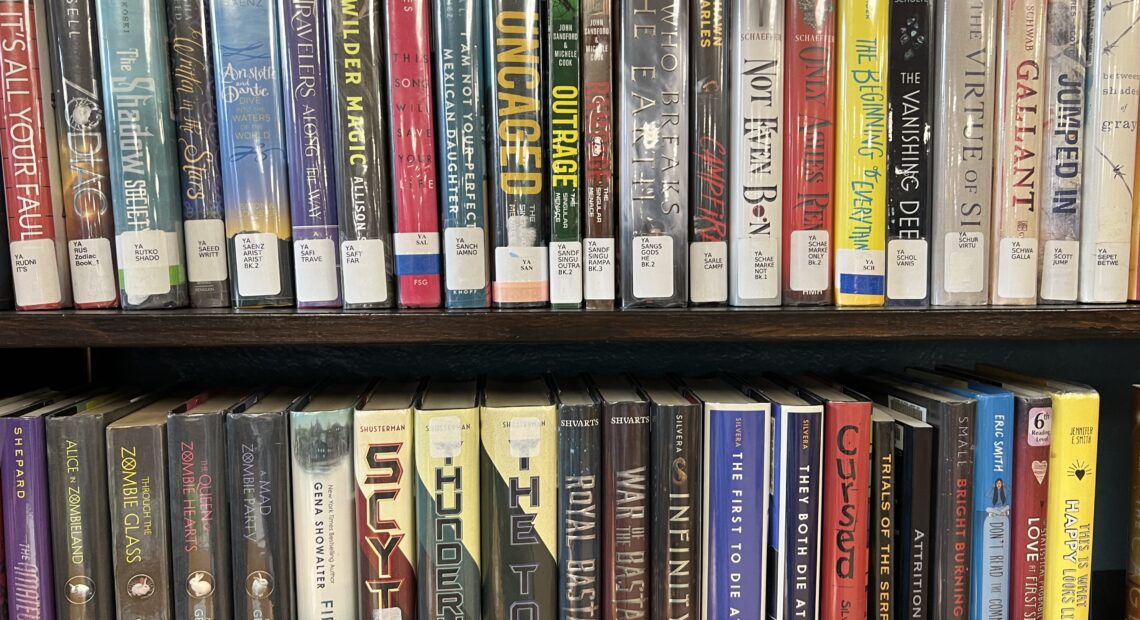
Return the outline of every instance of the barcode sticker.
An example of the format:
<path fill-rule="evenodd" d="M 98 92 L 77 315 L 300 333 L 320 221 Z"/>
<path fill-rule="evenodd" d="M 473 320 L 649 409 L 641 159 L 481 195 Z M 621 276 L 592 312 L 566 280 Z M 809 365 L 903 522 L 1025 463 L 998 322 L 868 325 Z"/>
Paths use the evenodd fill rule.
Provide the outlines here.
<path fill-rule="evenodd" d="M 950 293 L 980 293 L 984 290 L 985 278 L 985 255 L 986 249 L 985 234 L 978 232 L 950 232 L 945 235 L 945 248 L 943 269 L 945 290 Z"/>
<path fill-rule="evenodd" d="M 1007 237 L 1000 240 L 999 245 L 998 293 L 1000 297 L 1010 299 L 1036 298 L 1037 272 L 1038 265 L 1036 256 L 1037 244 L 1036 238 L 1017 238 Z"/>
<path fill-rule="evenodd" d="M 448 291 L 481 290 L 487 287 L 486 233 L 482 227 L 451 227 L 444 230 L 445 274 L 445 283 Z"/>
<path fill-rule="evenodd" d="M 336 300 L 339 296 L 336 265 L 336 251 L 334 239 L 324 239 L 299 239 L 294 241 L 294 257 L 297 297 L 297 302 L 318 302 Z"/>
<path fill-rule="evenodd" d="M 614 238 L 589 238 L 585 240 L 586 246 L 584 288 L 584 295 L 587 300 L 614 300 L 616 293 L 614 247 Z"/>
<path fill-rule="evenodd" d="M 383 303 L 388 300 L 387 271 L 385 245 L 383 239 L 361 239 L 341 242 L 341 258 L 344 293 L 345 304 L 370 304 Z"/>
<path fill-rule="evenodd" d="M 272 296 L 281 294 L 281 270 L 277 236 L 270 233 L 247 233 L 235 235 L 235 259 L 236 271 L 235 276 L 239 295 L 246 297 Z"/>
<path fill-rule="evenodd" d="M 62 294 L 55 242 L 51 239 L 38 239 L 26 241 L 11 241 L 10 246 L 13 268 L 13 281 L 17 304 L 23 307 L 57 304 L 62 301 Z"/>
<path fill-rule="evenodd" d="M 1097 244 L 1094 260 L 1093 271 L 1093 296 L 1086 301 L 1109 303 L 1122 303 L 1127 301 L 1130 243 L 1109 242 Z"/>
<path fill-rule="evenodd" d="M 790 242 L 791 249 L 790 264 L 790 286 L 792 290 L 800 292 L 811 292 L 824 291 L 829 288 L 830 272 L 830 247 L 828 230 L 798 230 L 792 232 Z"/>
<path fill-rule="evenodd" d="M 728 296 L 727 242 L 692 242 L 690 246 L 689 258 L 690 262 L 690 293 L 691 301 L 695 303 L 724 302 Z"/>
<path fill-rule="evenodd" d="M 551 242 L 549 248 L 550 280 L 550 300 L 552 304 L 577 304 L 581 303 L 583 296 L 582 253 L 582 242 Z"/>
<path fill-rule="evenodd" d="M 1049 240 L 1044 243 L 1044 254 L 1042 261 L 1041 287 L 1040 294 L 1043 299 L 1057 301 L 1076 301 L 1078 293 L 1079 273 L 1079 240 Z"/>
<path fill-rule="evenodd" d="M 74 300 L 76 304 L 107 303 L 117 298 L 118 291 L 110 241 L 104 238 L 93 238 L 69 241 L 69 256 L 71 267 Z"/>
<path fill-rule="evenodd" d="M 432 458 L 456 458 L 460 455 L 462 446 L 462 430 L 463 424 L 458 416 L 439 416 L 428 420 L 429 451 Z"/>
<path fill-rule="evenodd" d="M 146 297 L 169 294 L 171 287 L 170 270 L 173 258 L 167 245 L 167 233 L 161 230 L 125 231 L 118 236 L 119 259 L 128 300 L 133 303 L 141 303 Z"/>
<path fill-rule="evenodd" d="M 780 280 L 777 241 L 772 235 L 751 235 L 737 239 L 740 254 L 733 259 L 740 261 L 737 273 L 737 284 L 740 299 L 771 299 L 778 296 Z"/>
<path fill-rule="evenodd" d="M 672 297 L 675 293 L 674 278 L 674 250 L 672 237 L 661 235 L 653 236 L 637 236 L 633 238 L 632 276 L 634 297 L 643 299 L 664 298 Z"/>
<path fill-rule="evenodd" d="M 895 239 L 888 242 L 887 287 L 887 298 L 899 300 L 921 300 L 927 296 L 928 264 L 928 245 L 926 240 L 918 239 Z"/>
<path fill-rule="evenodd" d="M 228 269 L 226 253 L 225 224 L 222 219 L 210 219 L 206 220 L 185 220 L 184 225 L 184 232 L 186 240 L 187 264 L 187 276 L 190 282 L 224 282 L 228 276 Z"/>

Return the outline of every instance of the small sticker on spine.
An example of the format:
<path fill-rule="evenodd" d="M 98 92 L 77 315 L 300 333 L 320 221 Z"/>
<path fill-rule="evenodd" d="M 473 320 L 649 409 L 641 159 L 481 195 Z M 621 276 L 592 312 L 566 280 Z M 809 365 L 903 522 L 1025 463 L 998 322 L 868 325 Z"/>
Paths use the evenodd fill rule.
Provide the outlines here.
<path fill-rule="evenodd" d="M 497 247 L 495 253 L 495 277 L 498 282 L 542 282 L 547 280 L 547 248 L 541 246 L 527 247 Z"/>
<path fill-rule="evenodd" d="M 511 456 L 516 459 L 527 458 L 535 458 L 540 456 L 540 442 L 543 423 L 538 417 L 520 417 L 509 420 L 509 436 L 508 440 Z"/>
<path fill-rule="evenodd" d="M 341 258 L 344 292 L 344 300 L 346 304 L 374 304 L 387 302 L 388 298 L 387 271 L 385 245 L 383 239 L 361 239 L 352 241 L 341 241 Z"/>
<path fill-rule="evenodd" d="M 675 295 L 673 238 L 665 235 L 637 236 L 633 238 L 632 276 L 634 297 L 644 299 L 667 298 Z"/>
<path fill-rule="evenodd" d="M 733 259 L 740 261 L 737 273 L 738 296 L 743 299 L 753 300 L 762 299 L 775 299 L 779 294 L 779 265 L 776 239 L 771 235 L 752 235 L 737 239 L 740 254 Z"/>
<path fill-rule="evenodd" d="M 445 285 L 449 291 L 483 290 L 487 287 L 486 232 L 482 227 L 451 227 L 444 230 L 445 270 Z"/>
<path fill-rule="evenodd" d="M 550 281 L 550 300 L 552 304 L 581 304 L 583 296 L 582 254 L 582 242 L 551 242 L 549 247 Z"/>
<path fill-rule="evenodd" d="M 456 458 L 460 456 L 462 445 L 462 431 L 463 423 L 458 416 L 439 416 L 428 420 L 428 428 L 429 450 L 431 457 L 436 459 L 445 458 Z"/>
<path fill-rule="evenodd" d="M 950 232 L 945 235 L 944 273 L 945 290 L 949 293 L 980 293 L 984 291 L 985 275 L 985 254 L 986 250 L 985 235 L 979 232 Z"/>
<path fill-rule="evenodd" d="M 281 294 L 281 270 L 277 236 L 270 233 L 248 233 L 235 236 L 235 252 L 236 278 L 238 294 L 244 297 L 272 296 Z"/>
<path fill-rule="evenodd" d="M 921 300 L 927 297 L 928 271 L 928 245 L 926 240 L 916 239 L 895 239 L 888 242 L 887 289 L 888 298 L 898 300 Z"/>
<path fill-rule="evenodd" d="M 187 262 L 187 276 L 190 282 L 224 282 L 228 276 L 225 235 L 225 222 L 220 219 L 209 219 L 205 220 L 187 220 L 183 223 L 186 240 Z"/>
<path fill-rule="evenodd" d="M 1079 275 L 1079 240 L 1049 240 L 1044 243 L 1044 254 L 1042 258 L 1041 290 L 1040 295 L 1042 299 L 1054 301 L 1075 301 L 1078 295 Z"/>
<path fill-rule="evenodd" d="M 393 233 L 394 248 L 396 255 L 423 255 L 438 254 L 440 250 L 440 243 L 438 234 L 431 232 L 414 232 L 410 233 Z"/>
<path fill-rule="evenodd" d="M 77 305 L 101 303 L 107 303 L 115 300 L 118 294 L 110 240 L 103 238 L 90 238 L 69 241 L 69 256 L 71 267 L 74 300 Z"/>
<path fill-rule="evenodd" d="M 297 302 L 318 302 L 335 300 L 339 297 L 336 264 L 336 251 L 334 239 L 297 239 L 294 243 L 294 257 L 297 297 Z"/>
<path fill-rule="evenodd" d="M 26 241 L 11 241 L 10 252 L 12 259 L 13 281 L 17 304 L 23 307 L 57 304 L 62 301 L 61 283 L 58 268 L 55 242 L 51 239 L 38 239 Z"/>
<path fill-rule="evenodd" d="M 798 292 L 811 292 L 824 291 L 829 288 L 830 274 L 830 246 L 828 230 L 798 230 L 792 232 L 790 236 L 791 255 L 790 260 L 790 288 Z"/>
<path fill-rule="evenodd" d="M 119 257 L 128 300 L 134 303 L 139 303 L 149 296 L 164 295 L 170 292 L 171 286 L 170 277 L 171 259 L 166 236 L 170 233 L 160 230 L 146 230 L 142 231 L 127 231 L 118 236 Z"/>
<path fill-rule="evenodd" d="M 865 295 L 881 297 L 885 294 L 885 252 L 880 250 L 838 249 L 836 253 L 836 267 L 838 284 L 837 289 L 839 293 L 851 295 Z"/>
<path fill-rule="evenodd" d="M 1130 243 L 1109 242 L 1097 244 L 1094 258 L 1093 273 L 1093 295 L 1088 301 L 1107 303 L 1122 303 L 1127 301 Z"/>
<path fill-rule="evenodd" d="M 586 238 L 585 243 L 585 262 L 584 297 L 588 300 L 614 300 L 616 293 L 614 250 L 614 238 Z"/>
<path fill-rule="evenodd" d="M 1000 240 L 999 245 L 998 296 L 1008 299 L 1036 298 L 1037 270 L 1038 266 L 1036 254 L 1037 242 L 1036 238 L 1015 238 L 1007 237 Z"/>
<path fill-rule="evenodd" d="M 714 303 L 726 301 L 728 296 L 727 242 L 692 242 L 690 246 L 689 258 L 690 262 L 690 291 L 691 301 L 695 303 Z"/>
<path fill-rule="evenodd" d="M 1037 407 L 1029 409 L 1029 422 L 1027 432 L 1027 440 L 1029 446 L 1036 447 L 1051 446 L 1051 434 L 1052 412 L 1051 408 L 1041 407 Z"/>

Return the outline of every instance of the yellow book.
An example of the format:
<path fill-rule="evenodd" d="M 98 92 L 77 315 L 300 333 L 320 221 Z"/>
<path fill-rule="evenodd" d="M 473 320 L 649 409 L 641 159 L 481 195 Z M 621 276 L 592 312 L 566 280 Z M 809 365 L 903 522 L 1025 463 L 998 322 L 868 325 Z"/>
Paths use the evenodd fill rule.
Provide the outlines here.
<path fill-rule="evenodd" d="M 1048 464 L 1049 476 L 1046 528 L 1044 595 L 1044 618 L 1071 618 L 1080 619 L 1089 618 L 1099 416 L 1099 395 L 1094 389 L 1080 384 L 1049 380 L 986 366 L 979 366 L 980 371 L 1003 378 L 1039 386 L 1050 392 L 1053 400 L 1052 439 Z"/>
<path fill-rule="evenodd" d="M 837 305 L 860 306 L 879 306 L 885 303 L 886 265 L 885 251 L 888 118 L 887 82 L 888 0 L 839 0 L 838 5 L 838 74 L 836 133 L 835 287 Z"/>

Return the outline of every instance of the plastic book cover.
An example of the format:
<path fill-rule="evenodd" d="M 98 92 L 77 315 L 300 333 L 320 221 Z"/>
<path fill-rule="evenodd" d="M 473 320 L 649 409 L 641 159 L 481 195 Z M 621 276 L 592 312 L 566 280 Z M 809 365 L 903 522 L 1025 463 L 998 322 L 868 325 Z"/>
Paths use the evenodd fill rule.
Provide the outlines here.
<path fill-rule="evenodd" d="M 598 620 L 602 613 L 599 587 L 602 569 L 601 538 L 599 531 L 602 489 L 602 449 L 601 406 L 581 378 L 559 378 L 552 380 L 558 400 L 560 481 L 559 490 L 559 571 L 560 611 L 567 620 Z"/>
<path fill-rule="evenodd" d="M 550 156 L 549 201 L 551 226 L 549 251 L 550 281 L 550 299 L 553 307 L 571 309 L 580 307 L 583 300 L 583 261 L 581 211 L 582 182 L 581 151 L 581 81 L 580 64 L 581 14 L 579 0 L 559 0 L 548 5 L 547 18 L 546 62 L 549 76 L 548 93 L 549 110 L 548 127 Z"/>
<path fill-rule="evenodd" d="M 892 619 L 905 604 L 899 597 L 899 590 L 895 582 L 899 575 L 898 566 L 901 555 L 896 538 L 899 475 L 895 447 L 899 435 L 894 420 L 884 408 L 875 406 L 871 416 L 871 537 L 867 618 Z"/>
<path fill-rule="evenodd" d="M 616 191 L 614 173 L 615 86 L 613 61 L 616 56 L 613 47 L 620 39 L 614 35 L 614 3 L 608 0 L 579 0 L 582 20 L 581 35 L 582 127 L 584 178 L 582 213 L 585 260 L 583 292 L 587 309 L 613 309 L 616 295 L 615 197 Z"/>

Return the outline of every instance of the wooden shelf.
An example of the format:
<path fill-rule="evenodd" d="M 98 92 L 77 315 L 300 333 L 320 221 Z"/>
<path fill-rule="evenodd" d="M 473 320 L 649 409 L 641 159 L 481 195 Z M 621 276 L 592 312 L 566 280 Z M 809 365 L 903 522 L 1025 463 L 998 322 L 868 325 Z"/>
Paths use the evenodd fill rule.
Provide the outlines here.
<path fill-rule="evenodd" d="M 497 343 L 682 342 L 720 342 L 808 340 L 1033 339 L 1056 340 L 1110 338 L 1140 338 L 1140 306 L 1083 306 L 1067 306 L 900 309 L 787 308 L 757 309 L 705 308 L 600 312 L 537 310 L 444 311 L 440 310 L 363 312 L 274 310 L 236 310 L 0 312 L 0 347 L 169 347 Z"/>

